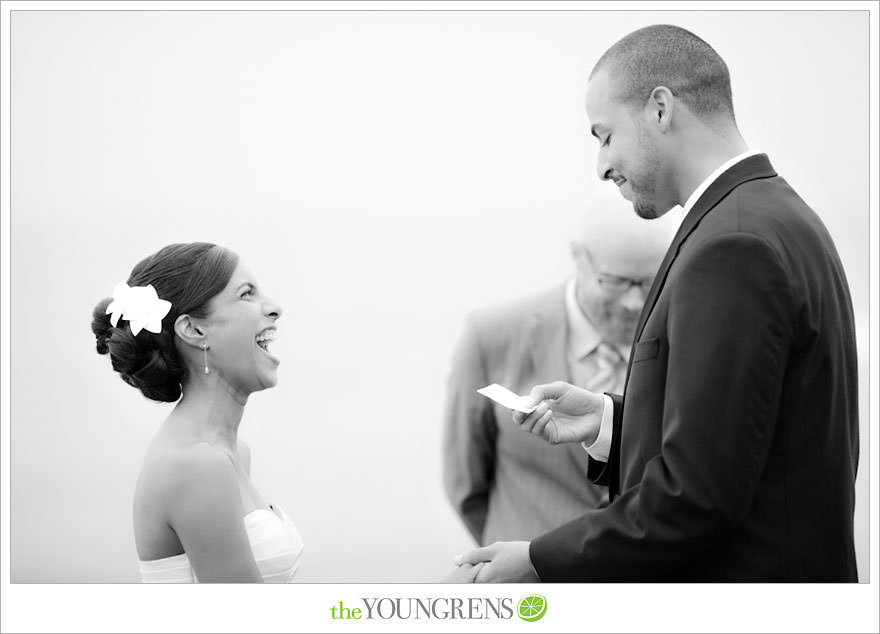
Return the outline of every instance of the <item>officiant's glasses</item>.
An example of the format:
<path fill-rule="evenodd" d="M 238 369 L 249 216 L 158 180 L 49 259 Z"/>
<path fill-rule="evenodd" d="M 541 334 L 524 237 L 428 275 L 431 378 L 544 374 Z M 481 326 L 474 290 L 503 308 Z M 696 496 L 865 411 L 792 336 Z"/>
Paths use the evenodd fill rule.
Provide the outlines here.
<path fill-rule="evenodd" d="M 631 278 L 598 271 L 591 253 L 584 245 L 580 245 L 583 252 L 586 256 L 592 269 L 596 275 L 597 281 L 602 288 L 611 293 L 618 294 L 623 294 L 627 292 L 634 286 L 639 287 L 643 294 L 647 294 L 654 280 L 653 276 L 639 279 Z"/>

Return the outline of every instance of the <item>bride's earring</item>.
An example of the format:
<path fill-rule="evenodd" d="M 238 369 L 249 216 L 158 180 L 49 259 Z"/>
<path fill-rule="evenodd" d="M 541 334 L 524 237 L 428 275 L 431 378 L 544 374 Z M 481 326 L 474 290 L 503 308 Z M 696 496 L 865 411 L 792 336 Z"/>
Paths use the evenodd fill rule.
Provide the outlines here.
<path fill-rule="evenodd" d="M 207 355 L 208 345 L 205 343 L 203 343 L 202 346 L 204 354 L 204 373 L 209 375 L 210 371 L 208 366 L 208 362 Z"/>

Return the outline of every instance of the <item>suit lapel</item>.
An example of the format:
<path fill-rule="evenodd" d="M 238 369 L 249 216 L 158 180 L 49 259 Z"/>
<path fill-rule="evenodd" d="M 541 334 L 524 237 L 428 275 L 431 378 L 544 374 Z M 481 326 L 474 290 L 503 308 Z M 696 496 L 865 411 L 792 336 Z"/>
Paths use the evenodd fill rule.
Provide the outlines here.
<path fill-rule="evenodd" d="M 769 178 L 777 175 L 765 154 L 757 154 L 749 157 L 735 164 L 714 181 L 700 197 L 684 219 L 663 260 L 646 299 L 636 327 L 633 348 L 639 340 L 649 317 L 657 301 L 671 266 L 688 236 L 695 230 L 702 218 L 734 189 L 745 182 L 761 178 Z M 611 456 L 617 456 L 617 467 L 611 472 L 609 488 L 612 499 L 620 490 L 620 470 L 622 463 L 620 457 L 621 432 L 616 422 L 612 441 Z M 624 388 L 624 403 L 634 356 L 631 352 L 627 366 Z M 622 421 L 622 412 L 620 419 L 615 413 L 615 421 Z"/>
<path fill-rule="evenodd" d="M 569 330 L 565 301 L 565 285 L 546 296 L 534 313 L 529 338 L 534 371 L 534 384 L 544 383 L 560 380 L 571 383 L 573 380 L 568 363 L 567 339 Z M 564 450 L 575 467 L 583 472 L 586 483 L 587 455 L 578 443 L 565 443 Z"/>
<path fill-rule="evenodd" d="M 566 345 L 568 327 L 565 312 L 565 286 L 560 289 L 556 289 L 545 298 L 535 310 L 529 330 L 529 345 L 532 358 L 536 382 L 543 383 L 558 380 L 570 382 L 571 378 L 567 362 Z"/>
<path fill-rule="evenodd" d="M 765 154 L 759 154 L 747 158 L 734 165 L 713 182 L 700 197 L 684 219 L 663 260 L 647 297 L 636 328 L 634 343 L 638 342 L 648 318 L 655 305 L 670 268 L 684 242 L 697 226 L 702 218 L 735 188 L 744 183 L 756 179 L 773 177 L 777 175 Z M 629 368 L 627 369 L 627 381 L 629 373 Z"/>

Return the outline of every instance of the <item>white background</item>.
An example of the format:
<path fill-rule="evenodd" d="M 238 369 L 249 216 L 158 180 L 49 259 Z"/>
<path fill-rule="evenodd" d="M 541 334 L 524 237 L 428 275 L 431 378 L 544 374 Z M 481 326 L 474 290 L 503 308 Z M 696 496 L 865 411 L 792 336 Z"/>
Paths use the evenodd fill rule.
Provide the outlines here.
<path fill-rule="evenodd" d="M 868 12 L 628 11 L 27 11 L 39 3 L 19 3 L 9 15 L 11 107 L 9 197 L 10 346 L 9 455 L 9 572 L 12 582 L 137 582 L 130 513 L 132 491 L 146 444 L 171 406 L 151 403 L 113 374 L 107 358 L 96 355 L 89 327 L 91 309 L 140 258 L 171 242 L 207 240 L 235 249 L 285 310 L 276 349 L 282 361 L 278 388 L 251 397 L 240 434 L 253 447 L 253 479 L 263 495 L 286 508 L 306 540 L 300 583 L 431 583 L 450 571 L 450 557 L 472 546 L 441 490 L 440 443 L 445 379 L 464 317 L 470 310 L 555 285 L 572 272 L 566 242 L 579 227 L 579 214 L 599 184 L 583 100 L 588 71 L 606 48 L 632 29 L 662 21 L 691 29 L 715 47 L 730 67 L 738 125 L 749 145 L 767 151 L 775 167 L 821 215 L 838 245 L 850 281 L 858 328 L 862 446 L 855 517 L 860 580 L 868 576 L 868 485 L 869 47 Z M 338 586 L 332 597 L 363 596 L 384 586 Z"/>

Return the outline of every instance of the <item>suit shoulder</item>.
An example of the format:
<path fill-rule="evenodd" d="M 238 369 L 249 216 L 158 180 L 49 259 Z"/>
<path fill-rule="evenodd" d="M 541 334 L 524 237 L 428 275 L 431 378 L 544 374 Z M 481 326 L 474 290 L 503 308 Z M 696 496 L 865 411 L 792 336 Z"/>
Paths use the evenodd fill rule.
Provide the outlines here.
<path fill-rule="evenodd" d="M 808 253 L 821 245 L 833 244 L 831 237 L 819 216 L 782 177 L 776 177 L 753 180 L 738 186 L 702 220 L 703 230 L 699 232 L 705 237 L 721 234 L 737 234 L 756 237 L 785 259 L 800 249 L 793 249 L 794 245 L 801 245 Z"/>
<path fill-rule="evenodd" d="M 783 178 L 778 177 L 762 179 L 745 183 L 734 191 L 730 201 L 736 206 L 738 229 L 749 232 L 763 234 L 768 231 L 786 233 L 793 231 L 812 231 L 827 234 L 824 225 L 818 215 Z"/>

